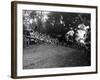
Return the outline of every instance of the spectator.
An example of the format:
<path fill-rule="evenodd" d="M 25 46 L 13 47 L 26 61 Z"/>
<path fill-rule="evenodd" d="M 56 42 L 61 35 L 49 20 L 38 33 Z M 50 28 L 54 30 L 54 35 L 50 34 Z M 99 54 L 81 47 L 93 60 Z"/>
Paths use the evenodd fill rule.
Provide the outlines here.
<path fill-rule="evenodd" d="M 73 42 L 73 37 L 74 39 L 73 35 L 74 37 L 74 31 L 71 27 L 70 30 L 71 31 L 68 31 L 65 35 L 66 40 L 69 41 Z"/>

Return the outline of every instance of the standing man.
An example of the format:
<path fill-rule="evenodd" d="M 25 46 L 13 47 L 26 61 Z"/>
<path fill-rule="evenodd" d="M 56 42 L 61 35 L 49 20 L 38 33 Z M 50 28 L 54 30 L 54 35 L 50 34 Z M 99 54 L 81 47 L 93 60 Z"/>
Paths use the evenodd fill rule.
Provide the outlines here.
<path fill-rule="evenodd" d="M 65 35 L 66 40 L 72 42 L 73 42 L 74 38 L 74 31 L 71 27 L 70 29 Z"/>

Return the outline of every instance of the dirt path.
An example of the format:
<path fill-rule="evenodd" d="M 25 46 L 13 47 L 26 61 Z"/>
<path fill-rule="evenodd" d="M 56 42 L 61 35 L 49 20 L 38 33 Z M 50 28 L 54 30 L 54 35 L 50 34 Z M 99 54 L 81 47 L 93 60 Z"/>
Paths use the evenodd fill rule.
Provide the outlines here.
<path fill-rule="evenodd" d="M 85 66 L 90 65 L 89 62 L 90 64 L 89 60 L 90 62 L 89 58 L 90 59 L 88 54 L 83 51 L 85 50 L 78 50 L 66 47 L 53 45 L 49 44 L 44 44 L 40 45 L 36 46 L 36 45 L 30 48 L 24 49 L 23 64 L 24 62 L 23 67 L 24 69 L 28 69 L 41 68 L 48 68 L 61 67 L 76 66 Z"/>

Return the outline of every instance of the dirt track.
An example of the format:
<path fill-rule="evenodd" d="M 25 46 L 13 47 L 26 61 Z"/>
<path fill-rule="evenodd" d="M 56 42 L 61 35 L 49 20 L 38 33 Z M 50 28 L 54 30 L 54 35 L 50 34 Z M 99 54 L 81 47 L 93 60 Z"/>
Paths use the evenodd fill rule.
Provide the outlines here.
<path fill-rule="evenodd" d="M 67 47 L 59 46 L 48 44 L 43 44 L 41 45 L 35 45 L 30 48 L 28 48 L 24 49 L 23 54 L 24 54 L 23 59 L 23 68 L 26 69 L 42 68 L 47 68 L 62 67 L 77 66 L 89 66 L 90 64 L 90 57 L 88 53 L 84 52 L 84 50 L 80 50 L 74 49 Z"/>

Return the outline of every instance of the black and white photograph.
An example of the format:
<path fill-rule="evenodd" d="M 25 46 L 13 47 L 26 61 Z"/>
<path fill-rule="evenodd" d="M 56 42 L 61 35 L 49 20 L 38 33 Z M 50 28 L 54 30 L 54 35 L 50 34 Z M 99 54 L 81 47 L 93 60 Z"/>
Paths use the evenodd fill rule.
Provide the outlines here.
<path fill-rule="evenodd" d="M 28 77 L 57 76 L 63 75 L 84 74 L 97 73 L 97 7 L 95 6 L 74 5 L 57 4 L 47 3 L 24 2 L 20 2 L 14 1 L 16 2 L 12 2 L 12 52 L 12 76 L 15 78 Z"/>
<path fill-rule="evenodd" d="M 47 68 L 66 67 L 71 67 L 86 66 L 90 66 L 91 64 L 91 56 L 90 58 L 91 52 L 91 25 L 90 27 L 91 21 L 91 14 L 85 13 L 78 13 L 60 12 L 42 11 L 27 10 L 23 10 L 23 69 L 28 69 L 43 68 Z"/>

